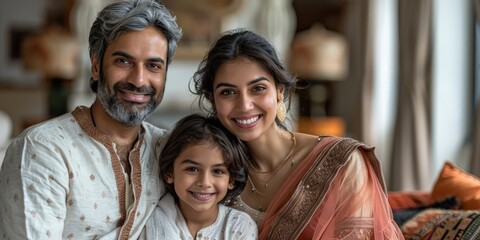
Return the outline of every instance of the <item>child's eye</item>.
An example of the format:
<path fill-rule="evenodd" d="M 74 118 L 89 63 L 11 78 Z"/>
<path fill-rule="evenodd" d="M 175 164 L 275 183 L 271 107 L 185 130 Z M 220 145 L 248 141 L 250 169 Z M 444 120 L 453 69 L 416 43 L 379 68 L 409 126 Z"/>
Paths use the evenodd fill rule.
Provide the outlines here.
<path fill-rule="evenodd" d="M 198 168 L 194 167 L 189 167 L 185 169 L 187 172 L 198 172 L 199 171 Z"/>
<path fill-rule="evenodd" d="M 228 173 L 227 170 L 221 169 L 215 169 L 214 168 L 213 173 L 217 175 L 222 175 Z"/>

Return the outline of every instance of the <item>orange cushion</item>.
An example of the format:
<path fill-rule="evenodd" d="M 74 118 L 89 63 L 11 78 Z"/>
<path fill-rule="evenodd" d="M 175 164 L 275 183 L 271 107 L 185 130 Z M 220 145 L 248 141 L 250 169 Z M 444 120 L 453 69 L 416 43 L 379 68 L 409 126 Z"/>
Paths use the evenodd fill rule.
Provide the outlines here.
<path fill-rule="evenodd" d="M 455 196 L 459 198 L 462 204 L 462 208 L 466 210 L 471 210 L 480 209 L 480 179 L 468 173 L 456 166 L 451 163 L 446 162 L 436 182 L 432 191 L 432 197 L 431 195 L 433 201 L 438 201 L 450 196 Z"/>
<path fill-rule="evenodd" d="M 393 211 L 394 210 L 399 210 L 415 208 L 432 204 L 430 193 L 425 191 L 400 191 L 396 192 L 388 192 L 388 201 Z"/>

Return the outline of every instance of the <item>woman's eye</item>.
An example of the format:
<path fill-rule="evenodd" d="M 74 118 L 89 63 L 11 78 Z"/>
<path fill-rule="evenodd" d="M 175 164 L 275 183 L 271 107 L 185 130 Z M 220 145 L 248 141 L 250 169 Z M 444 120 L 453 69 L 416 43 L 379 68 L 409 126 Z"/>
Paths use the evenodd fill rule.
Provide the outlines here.
<path fill-rule="evenodd" d="M 256 86 L 251 90 L 254 92 L 260 92 L 265 90 L 267 88 L 263 86 Z"/>
<path fill-rule="evenodd" d="M 223 90 L 219 93 L 222 95 L 230 95 L 234 94 L 234 91 L 229 89 L 224 89 L 226 90 Z"/>

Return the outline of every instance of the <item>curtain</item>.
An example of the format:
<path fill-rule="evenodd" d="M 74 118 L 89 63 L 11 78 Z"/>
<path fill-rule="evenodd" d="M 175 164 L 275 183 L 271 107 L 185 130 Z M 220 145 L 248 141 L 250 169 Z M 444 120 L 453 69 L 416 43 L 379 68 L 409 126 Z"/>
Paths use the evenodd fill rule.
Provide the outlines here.
<path fill-rule="evenodd" d="M 480 177 L 480 90 L 479 92 L 480 86 L 480 70 L 477 68 L 475 68 L 475 75 L 474 90 L 475 88 L 474 96 L 476 108 L 474 120 L 473 125 L 473 135 L 472 156 L 470 164 L 470 172 L 476 176 Z M 480 31 L 477 29 L 480 28 L 480 0 L 475 0 L 475 19 L 476 19 L 475 23 L 476 31 Z M 479 37 L 480 33 L 475 32 L 475 46 L 476 48 L 480 47 L 479 44 L 480 41 Z M 480 56 L 476 56 L 474 61 L 477 67 L 479 63 Z"/>
<path fill-rule="evenodd" d="M 480 177 L 480 105 L 478 102 L 476 105 L 476 111 L 474 125 L 473 139 L 472 156 L 470 164 L 470 172 L 475 175 L 479 177 Z"/>
<path fill-rule="evenodd" d="M 342 116 L 346 122 L 348 136 L 362 141 L 368 144 L 372 143 L 370 134 L 371 132 L 371 121 L 373 81 L 372 71 L 373 67 L 373 26 L 375 1 L 369 0 L 360 0 L 356 1 L 349 1 L 345 21 L 345 34 L 348 40 L 349 52 L 349 73 L 345 80 L 338 83 L 338 88 L 334 88 L 334 93 L 337 97 L 334 104 L 334 115 Z"/>
<path fill-rule="evenodd" d="M 431 79 L 431 38 L 432 0 L 399 0 L 398 5 L 398 17 L 399 57 L 397 95 L 397 108 L 392 153 L 389 187 L 390 191 L 409 190 L 425 190 L 430 189 L 430 174 L 431 156 L 429 102 L 430 97 L 429 86 Z"/>

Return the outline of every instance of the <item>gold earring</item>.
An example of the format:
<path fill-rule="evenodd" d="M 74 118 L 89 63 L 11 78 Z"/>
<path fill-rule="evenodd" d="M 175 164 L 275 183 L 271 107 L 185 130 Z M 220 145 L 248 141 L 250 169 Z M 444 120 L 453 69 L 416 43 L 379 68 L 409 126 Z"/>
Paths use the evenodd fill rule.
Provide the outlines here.
<path fill-rule="evenodd" d="M 286 107 L 283 101 L 283 99 L 281 96 L 277 103 L 277 115 L 278 119 L 282 122 L 284 122 L 286 117 Z"/>

